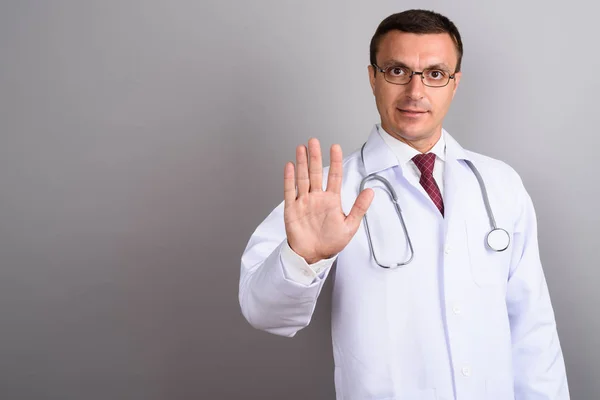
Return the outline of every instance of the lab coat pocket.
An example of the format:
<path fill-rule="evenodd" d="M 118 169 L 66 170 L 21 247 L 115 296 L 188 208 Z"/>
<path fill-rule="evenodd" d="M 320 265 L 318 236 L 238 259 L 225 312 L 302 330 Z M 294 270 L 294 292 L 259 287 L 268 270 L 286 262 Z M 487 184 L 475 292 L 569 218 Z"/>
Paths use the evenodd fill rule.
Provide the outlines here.
<path fill-rule="evenodd" d="M 392 397 L 388 397 L 378 400 L 437 400 L 437 395 L 435 389 L 411 389 L 403 391 L 400 395 L 398 395 Z"/>
<path fill-rule="evenodd" d="M 486 399 L 495 400 L 514 400 L 515 398 L 513 387 L 513 383 L 511 379 L 494 379 L 486 381 Z"/>
<path fill-rule="evenodd" d="M 512 232 L 509 232 L 510 243 L 508 248 L 503 251 L 496 251 L 491 249 L 488 245 L 486 241 L 487 236 L 491 229 L 488 220 L 482 219 L 472 219 L 465 222 L 467 243 L 471 273 L 474 281 L 479 287 L 496 286 L 502 286 L 507 284 L 511 257 Z M 500 227 L 504 226 L 499 224 Z"/>

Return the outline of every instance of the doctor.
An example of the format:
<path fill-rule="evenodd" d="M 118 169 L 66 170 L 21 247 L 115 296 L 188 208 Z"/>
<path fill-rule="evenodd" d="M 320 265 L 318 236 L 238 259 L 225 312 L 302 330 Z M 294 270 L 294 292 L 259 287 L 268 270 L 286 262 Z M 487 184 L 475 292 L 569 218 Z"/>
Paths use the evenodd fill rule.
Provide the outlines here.
<path fill-rule="evenodd" d="M 389 16 L 378 27 L 372 39 L 369 78 L 382 123 L 375 125 L 364 146 L 343 159 L 340 145 L 330 147 L 330 166 L 323 169 L 320 143 L 314 138 L 296 150 L 296 163 L 287 163 L 284 170 L 284 201 L 255 229 L 242 256 L 239 295 L 242 313 L 252 326 L 277 335 L 292 337 L 308 325 L 325 280 L 331 276 L 333 283 L 332 328 L 336 398 L 341 399 L 456 400 L 563 400 L 569 398 L 565 367 L 551 302 L 538 251 L 536 216 L 532 202 L 517 173 L 503 162 L 464 149 L 441 125 L 461 80 L 462 41 L 455 25 L 445 17 L 431 11 L 411 10 Z M 500 244 L 490 246 L 487 234 L 496 226 L 501 229 Z M 401 214 L 397 212 L 386 183 L 395 191 Z M 377 178 L 369 180 L 361 191 L 362 180 L 373 173 Z"/>

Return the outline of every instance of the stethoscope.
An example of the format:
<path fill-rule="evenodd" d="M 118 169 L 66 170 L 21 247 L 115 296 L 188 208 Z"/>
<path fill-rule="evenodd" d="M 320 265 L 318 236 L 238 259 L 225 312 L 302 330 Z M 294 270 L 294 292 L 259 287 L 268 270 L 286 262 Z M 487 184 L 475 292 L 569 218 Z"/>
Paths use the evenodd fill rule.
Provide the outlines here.
<path fill-rule="evenodd" d="M 410 256 L 406 261 L 390 265 L 384 265 L 379 262 L 375 253 L 367 219 L 367 214 L 363 216 L 369 245 L 371 253 L 376 263 L 383 268 L 395 268 L 404 266 L 410 263 L 414 256 L 413 246 L 404 220 L 402 214 L 397 194 L 387 179 L 380 176 L 376 173 L 372 173 L 363 178 L 360 185 L 360 192 L 362 192 L 366 183 L 372 180 L 380 181 L 385 186 L 388 193 L 391 197 L 404 232 L 410 252 Z M 492 251 L 501 252 L 508 248 L 510 241 L 510 236 L 506 230 L 497 227 L 495 218 L 489 202 L 487 190 L 484 182 L 478 170 L 470 160 L 465 161 L 477 178 L 490 222 L 492 228 L 486 236 L 486 244 Z M 364 150 L 366 143 L 361 147 L 361 159 L 364 167 L 365 166 L 364 157 Z"/>

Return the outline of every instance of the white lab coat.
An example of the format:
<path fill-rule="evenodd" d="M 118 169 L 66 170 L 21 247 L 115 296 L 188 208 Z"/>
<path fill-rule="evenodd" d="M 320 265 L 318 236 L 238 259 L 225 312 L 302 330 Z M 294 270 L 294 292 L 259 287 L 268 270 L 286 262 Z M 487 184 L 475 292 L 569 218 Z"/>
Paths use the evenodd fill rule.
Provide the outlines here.
<path fill-rule="evenodd" d="M 360 183 L 365 174 L 376 172 L 389 181 L 396 190 L 414 249 L 414 258 L 407 267 L 391 270 L 378 267 L 371 256 L 363 223 L 347 247 L 338 255 L 334 266 L 326 270 L 307 287 L 287 278 L 279 253 L 286 240 L 282 203 L 260 224 L 251 237 L 241 259 L 239 299 L 243 314 L 252 326 L 274 334 L 292 337 L 309 323 L 324 282 L 330 274 L 333 280 L 332 337 L 335 366 L 336 399 L 457 400 L 564 400 L 569 398 L 567 379 L 553 311 L 538 252 L 536 217 L 532 203 L 517 173 L 505 163 L 463 149 L 446 131 L 446 158 L 444 176 L 445 218 L 441 215 L 417 180 L 403 173 L 396 158 L 374 127 L 364 149 L 364 165 L 359 150 L 345 158 L 342 191 L 342 206 L 345 213 L 349 212 L 358 194 Z M 408 247 L 390 198 L 375 183 L 375 198 L 367 214 L 375 251 L 381 260 L 390 263 L 408 258 Z M 491 226 L 478 181 L 464 159 L 473 161 L 483 177 L 498 226 L 507 230 L 512 241 L 505 252 L 492 252 L 483 243 Z"/>

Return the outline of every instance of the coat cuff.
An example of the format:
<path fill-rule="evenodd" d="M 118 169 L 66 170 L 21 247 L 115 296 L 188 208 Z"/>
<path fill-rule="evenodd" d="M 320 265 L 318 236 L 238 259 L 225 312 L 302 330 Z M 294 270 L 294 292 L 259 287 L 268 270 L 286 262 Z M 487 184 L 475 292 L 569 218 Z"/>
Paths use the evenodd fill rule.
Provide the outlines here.
<path fill-rule="evenodd" d="M 317 280 L 321 279 L 325 276 L 327 271 L 333 264 L 337 256 L 337 255 L 330 258 L 321 260 L 313 264 L 309 264 L 299 255 L 293 251 L 286 240 L 281 249 L 281 262 L 283 266 L 284 272 L 286 278 L 302 285 L 309 286 Z"/>

